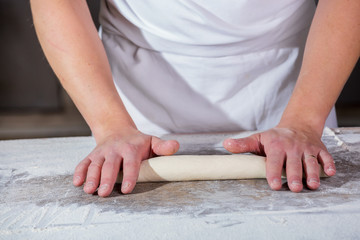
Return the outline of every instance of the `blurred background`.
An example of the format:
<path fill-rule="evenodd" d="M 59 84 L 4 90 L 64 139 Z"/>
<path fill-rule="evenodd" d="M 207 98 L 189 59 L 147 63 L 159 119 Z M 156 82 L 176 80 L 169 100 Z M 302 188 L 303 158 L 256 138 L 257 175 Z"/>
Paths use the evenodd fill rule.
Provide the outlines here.
<path fill-rule="evenodd" d="M 71 136 L 87 136 L 91 134 L 90 129 L 70 99 L 61 86 L 46 60 L 36 37 L 31 15 L 29 0 L 0 0 L 0 120 L 0 140 L 8 139 Z M 339 127 L 351 127 L 360 126 L 360 72 L 359 61 L 336 104 Z M 99 0 L 87 0 L 95 23 L 98 27 Z"/>

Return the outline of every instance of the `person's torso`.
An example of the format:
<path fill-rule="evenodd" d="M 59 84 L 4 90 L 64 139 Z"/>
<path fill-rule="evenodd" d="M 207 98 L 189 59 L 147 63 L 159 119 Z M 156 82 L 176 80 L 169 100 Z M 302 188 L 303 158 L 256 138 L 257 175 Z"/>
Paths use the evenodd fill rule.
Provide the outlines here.
<path fill-rule="evenodd" d="M 101 13 L 102 37 L 112 68 L 117 87 L 135 121 L 140 124 L 152 124 L 168 132 L 221 131 L 262 129 L 270 127 L 278 120 L 292 90 L 301 62 L 301 57 L 307 32 L 314 12 L 314 2 L 306 0 L 289 0 L 285 1 L 271 0 L 234 0 L 216 1 L 194 0 L 169 0 L 165 1 L 155 0 L 139 1 L 131 0 L 103 0 Z"/>

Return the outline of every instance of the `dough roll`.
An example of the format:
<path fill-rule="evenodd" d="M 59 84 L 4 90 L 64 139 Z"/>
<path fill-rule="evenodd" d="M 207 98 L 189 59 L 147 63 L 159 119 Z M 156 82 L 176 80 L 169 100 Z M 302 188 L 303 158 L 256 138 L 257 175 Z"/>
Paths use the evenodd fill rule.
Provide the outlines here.
<path fill-rule="evenodd" d="M 152 182 L 175 181 L 186 181 L 209 180 L 220 180 L 243 179 L 247 179 L 266 178 L 265 157 L 243 154 L 237 155 L 179 155 L 155 157 L 144 161 L 141 164 L 139 176 L 137 182 Z M 121 182 L 122 178 L 122 174 L 118 177 L 118 182 Z M 285 171 L 283 171 L 282 177 L 285 177 Z M 322 170 L 321 176 L 325 176 Z"/>

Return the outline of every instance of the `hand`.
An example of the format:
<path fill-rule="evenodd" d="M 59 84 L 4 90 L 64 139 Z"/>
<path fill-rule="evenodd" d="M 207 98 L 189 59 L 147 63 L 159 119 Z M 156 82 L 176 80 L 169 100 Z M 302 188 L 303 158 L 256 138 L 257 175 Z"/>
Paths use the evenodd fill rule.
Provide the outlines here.
<path fill-rule="evenodd" d="M 300 192 L 303 188 L 302 180 L 303 168 L 306 176 L 306 183 L 309 189 L 317 189 L 320 185 L 319 170 L 319 162 L 321 164 L 325 172 L 328 176 L 332 176 L 336 173 L 334 161 L 332 157 L 321 140 L 321 136 L 317 136 L 314 132 L 287 128 L 275 127 L 275 128 L 240 139 L 226 139 L 223 144 L 226 149 L 233 153 L 238 153 L 251 152 L 260 155 L 266 156 L 266 175 L 269 186 L 274 190 L 281 190 L 281 175 L 283 167 L 286 166 L 287 179 L 290 190 L 294 192 Z"/>
<path fill-rule="evenodd" d="M 123 170 L 123 179 L 121 188 L 121 192 L 125 194 L 131 193 L 135 186 L 138 177 L 141 161 L 157 155 L 173 155 L 179 148 L 179 142 L 172 140 L 165 141 L 153 136 L 146 135 L 136 130 L 123 134 L 114 134 L 106 137 L 99 142 L 94 150 L 83 160 L 76 167 L 72 183 L 76 186 L 81 186 L 85 180 L 84 191 L 89 194 L 93 194 L 99 186 L 98 195 L 102 197 L 110 196 L 118 175 L 121 165 Z"/>

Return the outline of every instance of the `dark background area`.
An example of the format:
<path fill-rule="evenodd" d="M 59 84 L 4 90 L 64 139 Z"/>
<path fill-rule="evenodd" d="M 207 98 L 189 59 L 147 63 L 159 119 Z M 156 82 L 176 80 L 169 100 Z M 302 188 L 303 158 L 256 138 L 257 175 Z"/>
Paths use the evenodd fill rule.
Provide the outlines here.
<path fill-rule="evenodd" d="M 11 111 L 15 110 L 32 111 L 40 110 L 47 111 L 57 111 L 64 107 L 64 103 L 61 98 L 62 90 L 60 84 L 45 58 L 42 50 L 37 38 L 33 24 L 30 7 L 29 0 L 0 0 L 0 21 L 1 25 L 0 30 L 0 48 L 1 52 L 0 63 L 0 111 Z M 99 0 L 89 0 L 88 4 L 92 12 L 94 20 L 99 27 L 98 22 Z"/>
<path fill-rule="evenodd" d="M 0 139 L 67 136 L 90 135 L 90 130 L 70 99 L 62 88 L 44 56 L 36 36 L 32 21 L 29 0 L 0 0 L 0 98 Z M 360 69 L 359 61 L 336 104 L 339 123 L 339 126 L 360 126 Z M 98 27 L 99 0 L 88 0 L 88 4 L 92 13 L 94 21 Z"/>

